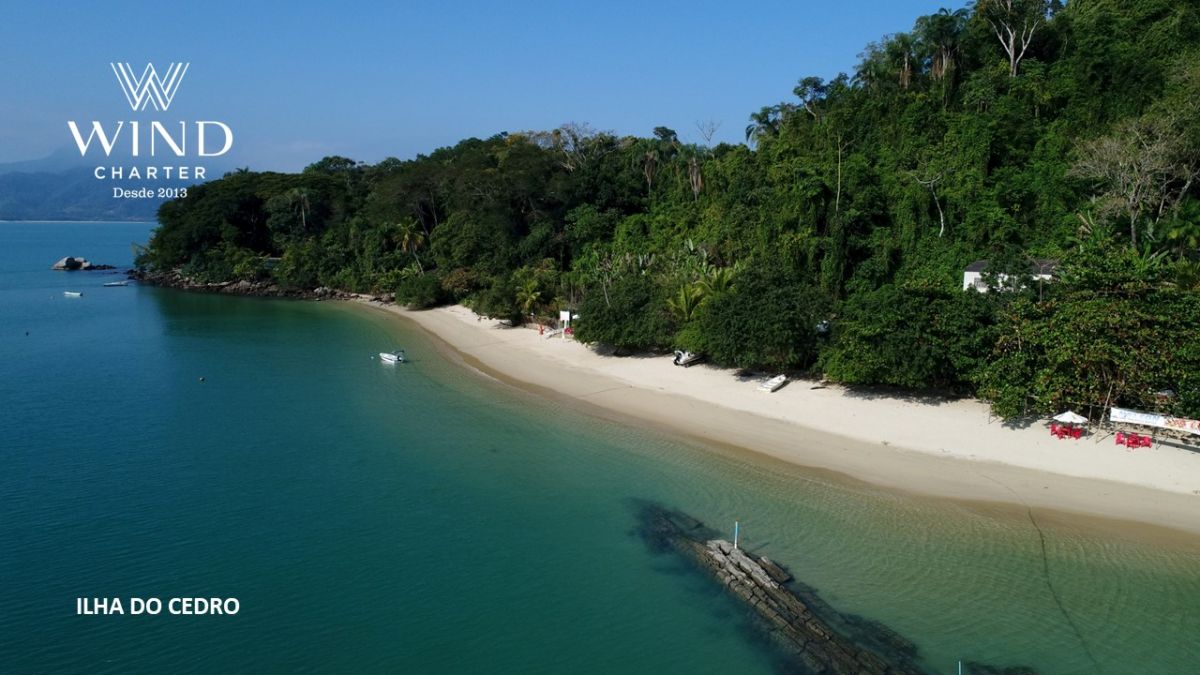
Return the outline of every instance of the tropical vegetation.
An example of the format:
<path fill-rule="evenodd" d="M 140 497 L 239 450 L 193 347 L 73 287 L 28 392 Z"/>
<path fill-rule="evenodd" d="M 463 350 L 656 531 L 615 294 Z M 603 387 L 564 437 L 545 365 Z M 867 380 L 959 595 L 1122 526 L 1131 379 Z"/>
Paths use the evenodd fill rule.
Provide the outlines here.
<path fill-rule="evenodd" d="M 488 315 L 529 322 L 568 309 L 579 313 L 577 338 L 629 350 L 703 350 L 717 364 L 766 370 L 804 370 L 846 384 L 985 397 L 1003 417 L 1118 404 L 1200 417 L 1200 47 L 1200 3 L 1195 0 L 982 0 L 917 18 L 912 29 L 867 45 L 853 73 L 798 79 L 792 98 L 751 113 L 742 144 L 711 144 L 715 123 L 697 123 L 698 143 L 662 126 L 645 137 L 621 136 L 578 125 L 473 138 L 410 160 L 388 159 L 373 165 L 330 156 L 295 174 L 237 171 L 162 206 L 156 233 L 140 264 L 205 280 L 269 279 L 283 285 L 387 293 L 416 308 L 459 302 Z M 993 292 L 961 291 L 964 266 L 985 258 Z M 1035 257 L 1060 261 L 1057 280 L 1035 284 L 1025 272 Z"/>

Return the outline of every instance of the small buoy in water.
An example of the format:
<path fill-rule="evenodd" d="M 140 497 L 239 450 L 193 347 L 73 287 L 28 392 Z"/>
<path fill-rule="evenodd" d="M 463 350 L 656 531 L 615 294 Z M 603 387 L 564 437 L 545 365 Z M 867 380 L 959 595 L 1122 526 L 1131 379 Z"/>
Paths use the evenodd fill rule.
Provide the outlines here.
<path fill-rule="evenodd" d="M 199 383 L 200 382 L 204 382 L 205 381 L 205 377 L 202 376 L 198 378 Z"/>

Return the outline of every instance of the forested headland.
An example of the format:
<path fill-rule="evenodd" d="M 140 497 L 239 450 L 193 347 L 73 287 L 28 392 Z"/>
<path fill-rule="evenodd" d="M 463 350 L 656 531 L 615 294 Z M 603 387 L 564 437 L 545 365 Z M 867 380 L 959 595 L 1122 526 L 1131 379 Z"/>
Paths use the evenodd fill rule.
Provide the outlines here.
<path fill-rule="evenodd" d="M 1005 418 L 1073 408 L 1095 414 L 1108 404 L 1200 417 L 1200 17 L 1198 0 L 983 0 L 917 18 L 912 28 L 866 46 L 852 74 L 798 79 L 792 98 L 751 113 L 743 144 L 712 144 L 713 123 L 682 133 L 661 126 L 645 137 L 618 136 L 581 125 L 468 139 L 411 160 L 388 159 L 374 165 L 328 156 L 295 175 L 239 170 L 160 207 L 158 229 L 138 264 L 204 281 L 271 280 L 285 286 L 390 293 L 414 308 L 461 302 L 484 314 L 528 321 L 575 310 L 578 338 L 630 351 L 687 348 L 731 367 L 811 372 L 841 383 L 980 396 Z M 982 259 L 992 292 L 962 291 L 964 267 Z M 1059 262 L 1053 282 L 1029 277 L 1030 262 L 1041 258 Z"/>

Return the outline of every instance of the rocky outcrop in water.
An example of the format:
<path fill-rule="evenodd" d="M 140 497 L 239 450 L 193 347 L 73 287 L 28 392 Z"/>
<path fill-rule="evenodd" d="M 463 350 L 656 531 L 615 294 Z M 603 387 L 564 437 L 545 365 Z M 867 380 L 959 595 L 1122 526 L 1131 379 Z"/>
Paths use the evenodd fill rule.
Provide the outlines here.
<path fill-rule="evenodd" d="M 316 299 L 347 299 L 353 295 L 327 287 L 311 289 L 285 287 L 269 281 L 255 281 L 243 280 L 232 282 L 200 282 L 185 276 L 178 270 L 167 272 L 153 272 L 142 270 L 134 270 L 129 273 L 130 277 L 143 283 L 177 289 L 234 295 L 281 298 Z"/>
<path fill-rule="evenodd" d="M 706 571 L 753 610 L 760 624 L 789 659 L 794 671 L 810 673 L 890 675 L 914 675 L 924 671 L 915 664 L 915 646 L 903 641 L 891 648 L 885 646 L 873 648 L 854 641 L 842 634 L 787 585 L 793 578 L 784 568 L 770 560 L 734 547 L 730 542 L 712 537 L 713 533 L 692 517 L 648 503 L 641 508 L 642 534 L 660 549 L 674 550 Z"/>
<path fill-rule="evenodd" d="M 115 269 L 114 266 L 101 264 L 97 265 L 82 257 L 64 257 L 52 265 L 52 270 L 65 271 L 85 271 L 108 270 Z"/>
<path fill-rule="evenodd" d="M 877 622 L 838 612 L 822 600 L 813 589 L 795 580 L 785 568 L 765 557 L 735 548 L 691 516 L 650 503 L 641 503 L 639 507 L 640 533 L 652 548 L 659 551 L 673 551 L 705 571 L 751 609 L 756 622 L 782 651 L 787 660 L 786 669 L 791 672 L 839 675 L 911 675 L 927 671 L 920 665 L 916 646 L 892 630 Z M 964 672 L 1012 675 L 1034 675 L 1029 668 L 999 668 L 977 663 L 964 664 Z"/>
<path fill-rule="evenodd" d="M 819 673 L 915 674 L 922 671 L 902 658 L 891 664 L 869 649 L 861 648 L 841 636 L 814 614 L 810 608 L 781 583 L 791 577 L 766 558 L 756 558 L 724 540 L 709 540 L 698 553 L 699 561 L 713 573 L 729 591 L 750 605 L 771 627 L 776 639 L 792 650 L 808 670 Z"/>

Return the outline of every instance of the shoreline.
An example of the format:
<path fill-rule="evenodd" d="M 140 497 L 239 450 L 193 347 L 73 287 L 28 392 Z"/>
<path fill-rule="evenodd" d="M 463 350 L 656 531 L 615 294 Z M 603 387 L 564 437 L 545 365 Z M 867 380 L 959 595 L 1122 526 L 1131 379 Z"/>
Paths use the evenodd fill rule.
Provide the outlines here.
<path fill-rule="evenodd" d="M 72 220 L 18 219 L 14 220 L 4 219 L 0 219 L 0 223 L 14 223 L 18 224 L 25 223 L 71 224 L 141 224 L 156 223 L 156 219 L 142 220 Z"/>
<path fill-rule="evenodd" d="M 833 385 L 822 387 L 810 381 L 793 381 L 773 395 L 757 391 L 757 381 L 737 377 L 733 371 L 705 365 L 679 369 L 668 356 L 608 357 L 572 340 L 546 339 L 530 328 L 505 328 L 460 306 L 414 311 L 357 297 L 350 303 L 412 321 L 469 366 L 504 383 L 538 395 L 571 403 L 611 420 L 630 421 L 717 449 L 770 457 L 793 466 L 827 472 L 865 486 L 954 501 L 991 511 L 998 509 L 1026 518 L 1034 507 L 1070 515 L 1073 527 L 1080 518 L 1119 522 L 1120 529 L 1135 528 L 1139 535 L 1151 535 L 1146 526 L 1200 535 L 1200 452 L 1168 446 L 1132 452 L 1114 444 L 1109 435 L 1076 441 L 1053 438 L 1039 425 L 1023 428 L 1006 427 L 978 401 L 926 401 L 857 394 Z M 1113 523 L 1092 522 L 1086 526 L 1110 530 Z M 1057 520 L 1053 515 L 1040 513 L 1044 520 Z"/>

